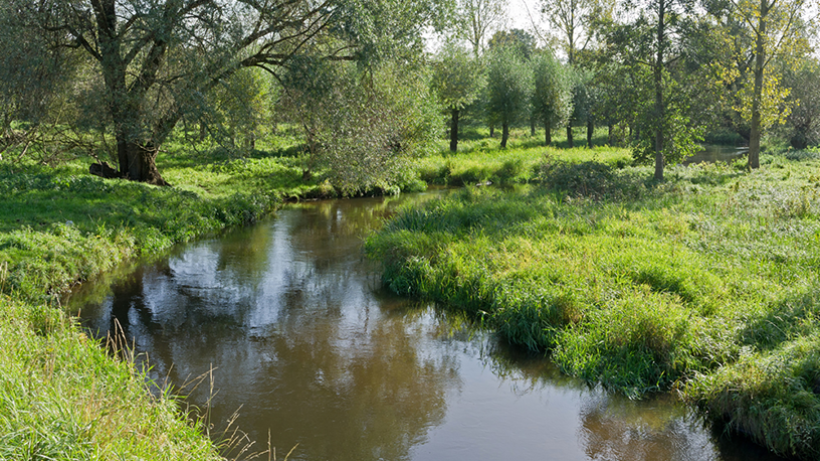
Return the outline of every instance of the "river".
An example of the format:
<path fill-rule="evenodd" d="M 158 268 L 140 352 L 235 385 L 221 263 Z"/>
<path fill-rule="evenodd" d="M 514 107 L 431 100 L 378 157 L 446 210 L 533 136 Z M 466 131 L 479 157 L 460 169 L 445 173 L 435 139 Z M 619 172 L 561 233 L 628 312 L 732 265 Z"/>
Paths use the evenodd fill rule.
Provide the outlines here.
<path fill-rule="evenodd" d="M 216 435 L 237 412 L 236 424 L 255 445 L 252 450 L 265 450 L 270 439 L 280 459 L 293 448 L 290 460 L 568 460 L 777 460 L 745 439 L 717 434 L 668 394 L 640 402 L 621 398 L 562 375 L 547 358 L 512 348 L 455 315 L 387 293 L 380 286 L 379 265 L 363 257 L 362 239 L 401 203 L 434 199 L 443 191 L 393 197 L 314 202 L 288 206 L 271 219 L 217 238 L 182 246 L 161 260 L 124 269 L 111 281 L 88 283 L 71 295 L 70 304 L 90 333 L 103 338 L 118 322 L 139 355 L 138 365 L 150 364 L 150 378 L 180 386 L 188 404 L 208 409 L 208 418 Z M 199 375 L 206 378 L 197 388 L 190 384 Z"/>

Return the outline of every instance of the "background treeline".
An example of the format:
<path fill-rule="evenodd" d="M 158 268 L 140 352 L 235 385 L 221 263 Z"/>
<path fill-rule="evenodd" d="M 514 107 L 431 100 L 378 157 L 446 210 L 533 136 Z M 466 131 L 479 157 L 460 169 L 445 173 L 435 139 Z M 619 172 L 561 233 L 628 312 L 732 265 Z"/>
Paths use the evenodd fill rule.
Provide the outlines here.
<path fill-rule="evenodd" d="M 295 136 L 299 147 L 277 153 L 300 158 L 305 180 L 320 170 L 341 192 L 351 193 L 376 187 L 387 190 L 408 177 L 408 161 L 436 150 L 445 129 L 453 152 L 465 127 L 486 126 L 505 148 L 512 127 L 526 128 L 548 145 L 558 129 L 568 144 L 592 146 L 594 129 L 605 127 L 607 144 L 631 147 L 635 161 L 655 164 L 655 179 L 663 179 L 663 166 L 679 162 L 705 142 L 749 145 L 749 167 L 758 168 L 761 146 L 803 148 L 820 142 L 820 64 L 814 51 L 816 10 L 809 0 L 750 1 L 740 0 L 541 0 L 529 15 L 532 25 L 528 30 L 507 28 L 507 12 L 514 6 L 503 0 L 438 0 L 362 2 L 353 0 L 303 1 L 132 0 L 124 1 L 11 0 L 0 6 L 0 143 L 0 155 L 11 161 L 27 159 L 52 165 L 82 155 L 110 164 L 96 167 L 96 174 L 166 185 L 155 161 L 170 140 L 242 156 L 256 149 L 277 150 L 276 137 Z M 576 139 L 578 129 L 586 128 L 586 139 Z"/>

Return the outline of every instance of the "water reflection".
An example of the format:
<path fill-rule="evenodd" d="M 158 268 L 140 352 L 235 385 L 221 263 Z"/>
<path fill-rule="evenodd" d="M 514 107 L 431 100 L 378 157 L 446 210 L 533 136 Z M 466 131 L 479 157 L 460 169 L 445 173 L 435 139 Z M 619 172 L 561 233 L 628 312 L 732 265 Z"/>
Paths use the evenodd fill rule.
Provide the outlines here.
<path fill-rule="evenodd" d="M 646 404 L 620 400 L 560 374 L 548 360 L 506 347 L 491 336 L 471 328 L 465 320 L 425 305 L 419 306 L 379 290 L 378 266 L 363 258 L 360 239 L 402 200 L 365 199 L 300 205 L 280 212 L 279 218 L 219 239 L 190 245 L 164 260 L 135 270 L 114 284 L 105 298 L 76 296 L 72 305 L 82 309 L 85 326 L 103 337 L 118 321 L 138 351 L 148 353 L 152 377 L 160 381 L 166 377 L 177 386 L 214 368 L 214 396 L 207 384 L 190 391 L 188 402 L 199 406 L 211 401 L 210 418 L 218 430 L 240 407 L 239 426 L 263 446 L 270 430 L 272 444 L 281 452 L 299 444 L 291 459 L 303 460 L 626 459 L 731 459 L 738 444 L 722 445 L 682 408 L 665 399 Z M 412 200 L 432 199 L 436 195 L 420 195 Z"/>

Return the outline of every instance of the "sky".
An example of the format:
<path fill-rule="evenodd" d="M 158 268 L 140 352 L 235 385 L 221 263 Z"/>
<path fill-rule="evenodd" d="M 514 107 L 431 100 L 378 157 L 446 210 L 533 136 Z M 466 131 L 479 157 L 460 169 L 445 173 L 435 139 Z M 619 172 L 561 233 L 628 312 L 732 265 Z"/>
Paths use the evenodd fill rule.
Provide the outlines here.
<path fill-rule="evenodd" d="M 537 2 L 532 0 L 509 0 L 510 3 L 508 12 L 511 28 L 523 29 L 527 30 L 531 28 L 531 22 L 527 14 L 527 7 L 537 21 L 539 16 L 537 10 Z"/>

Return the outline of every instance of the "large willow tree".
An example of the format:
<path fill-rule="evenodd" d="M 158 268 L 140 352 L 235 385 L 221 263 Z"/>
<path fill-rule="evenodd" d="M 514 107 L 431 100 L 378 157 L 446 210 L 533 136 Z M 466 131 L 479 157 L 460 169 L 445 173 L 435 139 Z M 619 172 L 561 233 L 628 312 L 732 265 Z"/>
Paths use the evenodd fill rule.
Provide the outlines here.
<path fill-rule="evenodd" d="M 431 5 L 437 0 L 405 2 L 390 0 L 375 2 L 352 0 L 8 0 L 1 13 L 13 17 L 15 27 L 45 33 L 55 49 L 77 49 L 93 61 L 89 68 L 99 73 L 104 84 L 105 107 L 100 109 L 100 116 L 107 119 L 116 138 L 119 175 L 132 180 L 161 185 L 166 184 L 154 163 L 161 145 L 183 117 L 202 112 L 209 92 L 223 81 L 244 69 L 256 67 L 275 73 L 306 46 L 322 46 L 325 58 L 331 60 L 358 60 L 383 54 L 390 46 L 418 47 L 420 32 L 440 9 Z"/>

